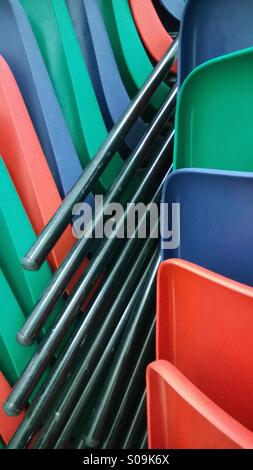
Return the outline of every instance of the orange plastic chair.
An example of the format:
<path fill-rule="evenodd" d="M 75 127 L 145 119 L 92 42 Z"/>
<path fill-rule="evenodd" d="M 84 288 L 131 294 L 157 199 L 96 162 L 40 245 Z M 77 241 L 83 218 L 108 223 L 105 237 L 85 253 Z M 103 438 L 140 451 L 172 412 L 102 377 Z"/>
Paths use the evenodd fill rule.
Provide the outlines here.
<path fill-rule="evenodd" d="M 148 366 L 147 373 L 147 400 L 149 448 L 158 449 L 253 449 L 253 432 L 246 428 L 226 413 L 206 396 L 169 362 L 163 361 L 157 361 Z"/>
<path fill-rule="evenodd" d="M 23 411 L 18 417 L 10 417 L 5 414 L 3 410 L 3 405 L 7 398 L 11 392 L 11 388 L 9 384 L 2 373 L 0 371 L 0 438 L 6 446 L 8 444 L 11 438 L 20 424 L 26 414 Z"/>
<path fill-rule="evenodd" d="M 147 51 L 151 57 L 155 62 L 159 62 L 160 60 L 172 44 L 173 40 L 164 27 L 152 2 L 152 0 L 133 0 L 129 0 L 133 16 L 138 32 Z M 177 64 L 173 65 L 172 71 L 177 74 Z"/>
<path fill-rule="evenodd" d="M 252 346 L 253 328 L 253 288 L 231 280 L 188 262 L 174 259 L 161 263 L 158 274 L 157 301 L 157 358 L 169 361 L 178 369 L 197 387 L 228 414 L 248 428 L 253 430 L 253 350 Z"/>
<path fill-rule="evenodd" d="M 12 73 L 8 65 L 2 56 L 0 56 L 0 151 L 22 202 L 36 234 L 39 234 L 54 214 L 61 202 L 61 199 L 35 132 L 24 102 Z M 75 241 L 70 225 L 64 233 L 50 254 L 48 259 L 53 270 L 57 269 Z"/>

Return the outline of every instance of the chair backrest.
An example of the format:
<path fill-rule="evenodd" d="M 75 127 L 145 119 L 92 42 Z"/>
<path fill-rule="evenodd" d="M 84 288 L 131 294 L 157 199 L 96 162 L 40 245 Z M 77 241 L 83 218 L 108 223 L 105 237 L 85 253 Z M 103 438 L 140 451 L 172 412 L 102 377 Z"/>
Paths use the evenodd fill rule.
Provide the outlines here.
<path fill-rule="evenodd" d="M 2 159 L 0 159 L 0 230 L 1 234 L 0 255 L 0 266 L 25 315 L 30 313 L 43 291 L 49 283 L 51 278 L 51 272 L 47 263 L 44 263 L 40 270 L 32 272 L 23 269 L 20 261 L 29 248 L 35 242 L 35 234 L 20 200 L 14 187 L 9 174 Z"/>
<path fill-rule="evenodd" d="M 162 237 L 161 244 L 163 260 L 170 258 L 181 258 L 199 265 L 240 282 L 253 286 L 253 274 L 252 270 L 253 252 L 252 240 L 253 236 L 252 202 L 253 198 L 253 173 L 196 170 L 187 169 L 173 172 L 166 180 L 163 191 L 162 202 L 166 204 L 162 207 L 161 226 Z M 173 221 L 173 203 L 180 203 L 180 239 L 177 248 L 170 249 L 170 244 L 166 245 L 168 227 L 171 231 L 172 224 L 176 228 L 175 218 Z"/>
<path fill-rule="evenodd" d="M 0 327 L 0 369 L 3 373 L 8 381 L 13 385 L 17 380 L 32 357 L 36 349 L 35 344 L 28 348 L 25 348 L 18 344 L 16 340 L 16 334 L 22 327 L 25 321 L 25 317 L 1 269 L 0 270 L 0 288 L 1 304 Z"/>
<path fill-rule="evenodd" d="M 181 24 L 179 55 L 179 65 L 178 76 L 180 86 L 194 68 L 203 63 L 211 59 L 246 48 L 253 46 L 253 33 L 251 20 L 253 13 L 253 5 L 251 0 L 245 0 L 241 2 L 237 2 L 233 0 L 189 0 L 186 4 Z"/>
<path fill-rule="evenodd" d="M 124 82 L 131 98 L 140 90 L 146 80 L 153 70 L 153 66 L 145 50 L 136 28 L 132 15 L 128 0 L 98 0 L 114 52 L 120 71 L 122 79 Z M 152 97 L 150 101 L 149 111 L 158 110 L 170 91 L 166 84 L 162 83 Z"/>
<path fill-rule="evenodd" d="M 253 431 L 253 352 L 252 345 L 253 323 L 253 289 L 249 287 L 182 260 L 167 260 L 160 265 L 158 276 L 157 307 L 157 359 L 168 360 L 198 388 L 220 407 L 247 428 Z"/>
<path fill-rule="evenodd" d="M 130 5 L 131 9 L 137 29 L 146 49 L 153 60 L 157 62 L 160 61 L 163 56 L 167 51 L 171 45 L 173 41 L 171 37 L 164 27 L 152 2 L 152 0 L 147 0 L 144 2 L 137 0 L 129 0 Z M 176 73 L 177 71 L 177 67 L 178 66 L 174 65 L 172 70 Z"/>
<path fill-rule="evenodd" d="M 148 432 L 149 448 L 154 449 L 248 449 L 253 449 L 253 433 L 231 417 L 207 397 L 170 363 L 162 360 L 152 363 L 147 370 L 147 398 Z"/>
<path fill-rule="evenodd" d="M 180 92 L 177 111 L 174 157 L 174 169 L 190 167 L 201 168 L 246 171 L 253 171 L 253 136 L 251 123 L 253 102 L 253 89 L 252 85 L 253 67 L 253 48 L 215 59 L 195 69 L 185 82 Z"/>
<path fill-rule="evenodd" d="M 11 392 L 11 388 L 9 384 L 2 373 L 0 371 L 0 437 L 6 446 L 11 439 L 13 435 L 25 416 L 25 412 L 21 412 L 18 416 L 12 417 L 6 415 L 3 410 L 3 406 L 5 401 L 8 397 Z"/>
<path fill-rule="evenodd" d="M 24 11 L 18 0 L 6 0 L 0 2 L 0 53 L 8 63 L 14 75 L 23 97 L 37 134 L 58 188 L 62 197 L 66 195 L 73 186 L 82 173 L 82 168 L 74 148 L 68 129 L 66 125 L 51 82 L 33 33 Z"/>
<path fill-rule="evenodd" d="M 108 131 L 117 123 L 128 107 L 131 101 L 121 78 L 119 70 L 113 53 L 112 48 L 99 7 L 96 0 L 67 0 L 67 3 L 79 42 L 92 82 Z M 124 141 L 126 149 L 122 150 L 133 151 L 146 129 L 145 123 L 139 118 L 135 123 L 130 132 Z"/>
<path fill-rule="evenodd" d="M 28 16 L 50 76 L 79 157 L 83 167 L 92 159 L 108 135 L 92 85 L 73 26 L 67 5 L 65 0 L 32 0 L 22 0 L 21 2 Z M 122 166 L 122 158 L 116 153 L 106 171 L 100 178 L 101 188 L 107 190 L 114 180 Z"/>
<path fill-rule="evenodd" d="M 35 132 L 24 102 L 11 71 L 8 65 L 2 57 L 0 59 L 0 151 L 20 198 L 36 234 L 39 234 L 59 207 L 61 199 L 39 142 Z M 57 269 L 75 241 L 69 225 L 51 252 L 48 258 L 52 269 Z"/>

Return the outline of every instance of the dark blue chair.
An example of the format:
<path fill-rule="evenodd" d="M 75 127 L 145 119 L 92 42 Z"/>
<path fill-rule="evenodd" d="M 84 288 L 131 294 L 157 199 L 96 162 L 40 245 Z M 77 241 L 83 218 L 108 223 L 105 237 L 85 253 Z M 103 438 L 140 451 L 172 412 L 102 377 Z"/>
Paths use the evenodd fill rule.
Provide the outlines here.
<path fill-rule="evenodd" d="M 253 46 L 253 30 L 252 26 L 253 10 L 253 4 L 252 0 L 237 1 L 233 0 L 188 0 L 186 4 L 181 24 L 180 35 L 179 61 L 178 78 L 180 87 L 185 79 L 193 69 L 204 62 L 219 56 Z"/>
<path fill-rule="evenodd" d="M 50 80 L 31 28 L 23 9 L 17 0 L 5 0 L 0 2 L 0 53 L 8 63 L 15 77 L 25 102 L 48 163 L 62 198 L 69 192 L 83 172 L 67 128 Z M 90 204 L 94 203 L 91 195 L 88 200 Z"/>
<path fill-rule="evenodd" d="M 162 260 L 173 258 L 179 258 L 191 262 L 240 282 L 253 286 L 253 191 L 253 173 L 184 169 L 171 173 L 167 178 L 163 188 L 162 202 L 169 204 L 168 208 L 164 207 L 161 214 L 161 250 Z M 180 203 L 180 244 L 177 248 L 171 249 L 165 245 L 167 234 L 165 229 L 172 228 L 172 203 Z"/>
<path fill-rule="evenodd" d="M 96 0 L 66 0 L 79 42 L 91 79 L 107 129 L 110 130 L 120 119 L 131 102 L 121 78 L 108 35 Z M 125 151 L 133 151 L 143 135 L 146 129 L 145 123 L 139 118 L 130 131 L 125 140 Z"/>

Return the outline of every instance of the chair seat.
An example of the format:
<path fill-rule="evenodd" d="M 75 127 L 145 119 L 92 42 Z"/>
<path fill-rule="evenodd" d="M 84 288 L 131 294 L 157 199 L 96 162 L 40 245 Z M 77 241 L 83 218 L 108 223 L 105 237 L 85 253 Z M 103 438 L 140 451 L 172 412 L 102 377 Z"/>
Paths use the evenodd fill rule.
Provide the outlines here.
<path fill-rule="evenodd" d="M 243 426 L 226 413 L 206 396 L 170 363 L 165 361 L 157 361 L 148 366 L 147 373 L 147 401 L 149 449 L 253 449 L 253 432 Z"/>
<path fill-rule="evenodd" d="M 157 336 L 156 341 L 157 359 L 168 360 L 200 390 L 233 418 L 252 431 L 253 427 L 253 411 L 252 407 L 253 393 L 253 352 L 252 345 L 253 323 L 253 289 L 249 287 L 182 260 L 167 260 L 160 265 L 158 276 L 157 301 Z"/>
<path fill-rule="evenodd" d="M 179 86 L 181 86 L 186 78 L 194 68 L 214 58 L 253 46 L 253 34 L 252 25 L 253 5 L 251 0 L 245 0 L 242 2 L 236 2 L 233 0 L 220 1 L 222 0 L 206 0 L 202 2 L 198 0 L 188 0 L 186 4 L 181 26 L 181 39 L 179 47 L 179 67 L 178 76 Z"/>

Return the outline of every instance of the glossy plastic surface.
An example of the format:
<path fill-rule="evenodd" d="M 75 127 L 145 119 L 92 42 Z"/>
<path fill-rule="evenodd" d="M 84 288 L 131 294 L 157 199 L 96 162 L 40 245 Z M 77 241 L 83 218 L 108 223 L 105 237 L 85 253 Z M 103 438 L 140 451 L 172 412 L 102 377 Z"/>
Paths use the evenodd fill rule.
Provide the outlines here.
<path fill-rule="evenodd" d="M 24 313 L 27 315 L 31 312 L 37 300 L 50 281 L 51 277 L 51 270 L 45 262 L 39 271 L 33 272 L 24 270 L 20 262 L 24 254 L 35 239 L 35 235 L 26 213 L 14 187 L 9 174 L 2 159 L 0 159 L 0 230 L 1 234 L 0 257 L 0 266 Z"/>
<path fill-rule="evenodd" d="M 66 195 L 73 186 L 82 173 L 82 169 L 73 145 L 52 85 L 40 52 L 31 28 L 24 11 L 18 0 L 6 0 L 0 2 L 0 27 L 1 31 L 0 40 L 0 53 L 8 63 L 14 75 L 23 97 L 37 134 L 59 191 L 62 197 Z"/>
<path fill-rule="evenodd" d="M 253 171 L 253 138 L 252 127 L 253 89 L 252 85 L 253 67 L 253 49 L 248 49 L 243 51 L 224 56 L 209 62 L 200 66 L 192 72 L 185 82 L 180 92 L 177 110 L 174 158 L 174 169 L 186 167 L 223 169 L 224 170 Z"/>
<path fill-rule="evenodd" d="M 25 320 L 25 317 L 8 283 L 2 271 L 0 269 L 0 286 L 1 304 L 0 327 L 0 369 L 4 374 L 9 383 L 14 384 L 23 370 L 30 360 L 35 350 L 35 345 L 30 348 L 25 348 L 19 345 L 16 340 L 16 332 L 22 327 Z"/>
<path fill-rule="evenodd" d="M 252 344 L 253 322 L 252 308 L 253 304 L 253 289 L 249 287 L 182 260 L 168 260 L 161 264 L 158 271 L 157 312 L 157 359 L 167 360 L 172 363 L 197 387 L 219 406 L 245 426 L 253 430 L 252 422 L 253 412 L 251 404 L 253 397 L 253 355 Z"/>
<path fill-rule="evenodd" d="M 253 275 L 252 271 L 253 249 L 251 241 L 253 236 L 252 204 L 253 196 L 253 174 L 251 173 L 198 170 L 179 170 L 171 174 L 166 180 L 163 190 L 162 202 L 169 204 L 161 217 L 162 231 L 165 237 L 163 241 L 167 240 L 168 230 L 172 225 L 172 203 L 180 203 L 180 245 L 171 249 L 162 242 L 162 259 L 179 258 L 189 261 L 243 283 L 253 286 Z M 175 230 L 176 225 L 174 220 L 173 225 Z"/>
<path fill-rule="evenodd" d="M 118 122 L 130 104 L 131 101 L 121 78 L 120 74 L 102 16 L 96 0 L 66 0 L 80 45 L 92 82 L 108 131 Z M 124 141 L 128 151 L 133 151 L 142 136 L 146 130 L 146 125 L 141 119 L 137 119 L 134 125 Z"/>
<path fill-rule="evenodd" d="M 154 449 L 253 449 L 253 432 L 246 428 L 221 409 L 196 387 L 170 363 L 165 361 L 156 361 L 149 366 L 147 372 L 147 398 L 148 420 L 149 448 Z"/>
<path fill-rule="evenodd" d="M 60 205 L 61 199 L 35 132 L 24 102 L 14 78 L 8 65 L 2 57 L 0 59 L 0 151 L 24 207 L 34 229 L 36 234 L 40 233 Z M 69 225 L 51 252 L 48 258 L 52 269 L 56 270 L 75 241 Z M 26 253 L 25 249 L 22 256 Z"/>
<path fill-rule="evenodd" d="M 184 12 L 183 18 L 181 24 L 181 36 L 179 56 L 179 68 L 178 72 L 179 84 L 181 85 L 189 73 L 197 66 L 211 59 L 246 48 L 253 47 L 253 32 L 252 28 L 253 4 L 251 0 L 244 0 L 240 2 L 232 0 L 188 0 Z"/>
<path fill-rule="evenodd" d="M 90 79 L 74 29 L 65 0 L 25 0 L 21 0 L 27 14 L 36 37 L 60 104 L 83 168 L 95 155 L 97 151 L 107 137 L 107 132 Z M 106 191 L 117 175 L 122 165 L 121 157 L 117 153 L 99 180 Z"/>
<path fill-rule="evenodd" d="M 173 41 L 171 37 L 164 27 L 159 17 L 151 0 L 147 0 L 144 2 L 141 0 L 129 0 L 129 2 L 131 9 L 135 22 L 137 28 L 141 38 L 149 54 L 154 61 L 158 62 L 163 56 L 167 51 L 171 45 Z M 178 70 L 175 64 L 173 68 L 174 73 Z"/>
<path fill-rule="evenodd" d="M 144 48 L 141 40 L 136 29 L 130 6 L 127 0 L 98 0 L 104 19 L 116 59 L 119 67 L 122 79 L 124 82 L 131 98 L 135 96 L 153 70 L 153 66 Z M 166 84 L 161 84 L 150 101 L 153 110 L 159 109 L 162 103 L 169 94 L 169 89 Z"/>

